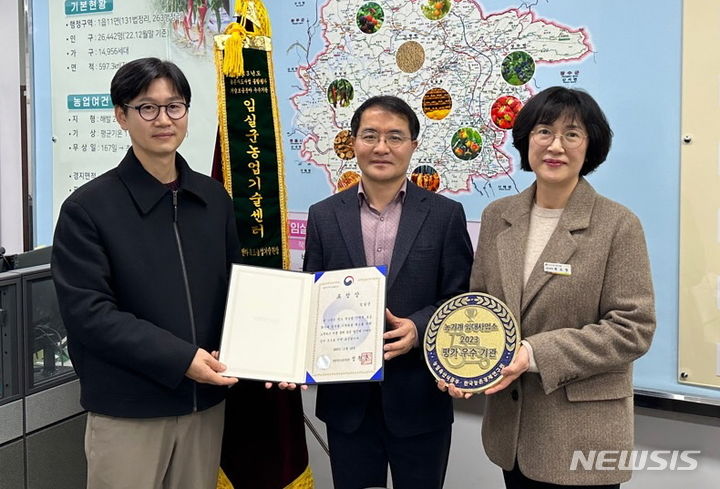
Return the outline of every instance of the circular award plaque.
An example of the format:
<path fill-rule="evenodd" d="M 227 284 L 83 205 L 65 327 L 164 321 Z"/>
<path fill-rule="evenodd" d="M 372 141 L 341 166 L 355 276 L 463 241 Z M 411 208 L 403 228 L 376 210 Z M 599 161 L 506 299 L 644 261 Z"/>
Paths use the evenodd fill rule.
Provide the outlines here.
<path fill-rule="evenodd" d="M 435 377 L 468 392 L 481 392 L 501 380 L 501 370 L 512 361 L 519 345 L 520 339 L 519 325 L 508 307 L 500 300 L 488 294 L 472 292 L 453 297 L 438 308 L 428 324 L 424 339 L 424 353 L 427 365 Z"/>

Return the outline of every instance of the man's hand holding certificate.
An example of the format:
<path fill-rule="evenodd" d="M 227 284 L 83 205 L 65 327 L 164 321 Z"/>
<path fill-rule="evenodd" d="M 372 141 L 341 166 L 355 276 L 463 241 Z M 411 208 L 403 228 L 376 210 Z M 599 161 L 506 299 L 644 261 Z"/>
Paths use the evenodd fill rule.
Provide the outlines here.
<path fill-rule="evenodd" d="M 385 267 L 368 267 L 310 274 L 240 265 L 233 266 L 220 351 L 220 361 L 228 367 L 221 375 L 262 380 L 303 384 L 326 382 L 340 382 L 382 380 L 383 340 L 385 313 Z"/>

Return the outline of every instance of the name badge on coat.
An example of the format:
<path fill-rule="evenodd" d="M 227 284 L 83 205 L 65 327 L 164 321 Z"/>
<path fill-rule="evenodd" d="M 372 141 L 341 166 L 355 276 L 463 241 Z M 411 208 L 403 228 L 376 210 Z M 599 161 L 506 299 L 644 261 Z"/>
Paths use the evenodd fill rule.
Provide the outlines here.
<path fill-rule="evenodd" d="M 571 265 L 567 264 L 558 263 L 544 262 L 544 272 L 553 274 L 558 275 L 569 276 L 572 274 Z"/>

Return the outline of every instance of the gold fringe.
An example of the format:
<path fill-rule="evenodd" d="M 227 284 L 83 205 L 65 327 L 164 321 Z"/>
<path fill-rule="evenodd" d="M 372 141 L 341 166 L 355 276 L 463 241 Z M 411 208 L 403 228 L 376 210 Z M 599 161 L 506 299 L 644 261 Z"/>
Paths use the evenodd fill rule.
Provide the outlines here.
<path fill-rule="evenodd" d="M 223 184 L 230 197 L 233 198 L 232 185 L 232 176 L 229 143 L 229 132 L 227 117 L 227 113 L 225 85 L 225 79 L 222 68 L 223 64 L 223 51 L 218 48 L 216 43 L 215 52 L 216 78 L 217 87 L 218 121 L 221 149 L 221 158 L 222 164 Z"/>
<path fill-rule="evenodd" d="M 287 486 L 283 489 L 314 489 L 314 480 L 313 476 L 312 471 L 309 464 L 304 471 L 300 476 Z"/>
<path fill-rule="evenodd" d="M 276 161 L 277 165 L 279 189 L 279 197 L 282 232 L 282 241 L 283 255 L 282 257 L 283 269 L 290 269 L 290 264 L 288 211 L 287 202 L 287 191 L 285 179 L 283 146 L 282 141 L 282 134 L 276 89 L 273 60 L 273 53 L 271 51 L 267 53 L 270 91 L 271 91 L 271 100 L 273 115 L 273 120 L 275 135 L 275 143 L 277 150 Z"/>
<path fill-rule="evenodd" d="M 311 468 L 308 465 L 301 475 L 283 489 L 314 489 L 314 480 Z M 223 470 L 219 468 L 218 479 L 216 489 L 234 489 L 234 487 L 227 477 Z"/>
<path fill-rule="evenodd" d="M 220 467 L 218 474 L 218 480 L 217 482 L 216 489 L 234 489 L 233 485 L 232 484 L 227 477 L 223 470 Z"/>
<path fill-rule="evenodd" d="M 248 20 L 253 23 L 254 29 L 252 36 L 262 36 L 271 37 L 271 26 L 268 12 L 262 0 L 236 0 L 236 14 L 240 19 L 242 24 L 245 25 L 245 21 Z"/>

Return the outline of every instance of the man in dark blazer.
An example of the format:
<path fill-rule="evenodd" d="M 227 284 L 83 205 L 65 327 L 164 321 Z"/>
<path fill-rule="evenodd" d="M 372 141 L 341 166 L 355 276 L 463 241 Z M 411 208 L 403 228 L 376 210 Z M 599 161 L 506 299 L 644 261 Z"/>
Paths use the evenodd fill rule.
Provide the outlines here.
<path fill-rule="evenodd" d="M 389 462 L 395 489 L 440 489 L 443 484 L 449 452 L 453 414 L 450 399 L 439 391 L 425 364 L 421 348 L 426 325 L 438 306 L 451 297 L 467 291 L 472 260 L 472 247 L 467 231 L 464 211 L 459 203 L 420 188 L 407 180 L 408 166 L 418 143 L 419 121 L 410 107 L 398 97 L 381 96 L 369 99 L 358 108 L 352 118 L 351 128 L 358 165 L 362 173 L 360 184 L 311 206 L 308 217 L 304 271 L 319 271 L 378 265 L 388 265 L 385 346 L 385 377 L 383 382 L 322 385 L 318 387 L 316 415 L 327 424 L 331 464 L 335 489 L 359 489 L 369 487 L 385 487 Z"/>

